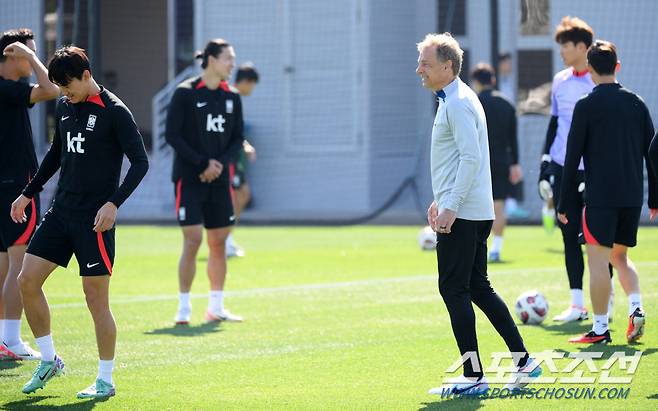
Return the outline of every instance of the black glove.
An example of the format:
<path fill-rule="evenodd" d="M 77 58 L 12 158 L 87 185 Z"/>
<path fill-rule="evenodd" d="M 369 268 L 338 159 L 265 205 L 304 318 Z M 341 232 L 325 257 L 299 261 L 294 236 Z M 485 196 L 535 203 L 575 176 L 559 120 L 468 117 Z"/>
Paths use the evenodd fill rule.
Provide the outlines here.
<path fill-rule="evenodd" d="M 542 155 L 542 160 L 540 166 L 540 170 L 539 177 L 538 181 L 541 182 L 542 180 L 549 181 L 550 181 L 550 175 L 548 171 L 551 160 L 552 162 L 550 155 L 546 154 Z"/>

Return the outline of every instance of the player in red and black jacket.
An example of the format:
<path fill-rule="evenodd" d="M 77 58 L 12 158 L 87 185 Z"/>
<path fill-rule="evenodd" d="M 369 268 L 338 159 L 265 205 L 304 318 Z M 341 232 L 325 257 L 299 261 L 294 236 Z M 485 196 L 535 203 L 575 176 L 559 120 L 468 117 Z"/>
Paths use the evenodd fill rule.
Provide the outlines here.
<path fill-rule="evenodd" d="M 638 275 L 634 266 L 627 255 L 628 248 L 635 246 L 644 193 L 643 169 L 646 163 L 649 186 L 648 204 L 653 218 L 658 212 L 658 185 L 649 156 L 649 146 L 654 133 L 653 123 L 647 107 L 640 97 L 616 82 L 615 71 L 618 64 L 616 48 L 611 42 L 598 40 L 590 48 L 587 55 L 589 69 L 596 86 L 591 93 L 579 100 L 575 107 L 568 139 L 560 199 L 557 208 L 561 222 L 566 224 L 568 219 L 581 217 L 570 214 L 579 196 L 576 188 L 577 170 L 582 156 L 585 167 L 585 207 L 582 213 L 582 230 L 587 249 L 591 280 L 591 296 L 594 313 L 594 325 L 592 331 L 569 341 L 583 343 L 610 342 L 607 309 L 611 286 L 607 266 L 609 261 L 618 270 L 620 280 L 629 299 L 629 324 L 626 336 L 629 343 L 638 340 L 643 334 L 645 317 L 641 302 Z"/>
<path fill-rule="evenodd" d="M 209 321 L 242 321 L 241 317 L 232 314 L 223 307 L 223 291 L 227 268 L 225 243 L 235 219 L 230 191 L 229 164 L 234 163 L 238 160 L 244 139 L 241 97 L 229 87 L 227 81 L 235 64 L 235 53 L 232 46 L 223 39 L 210 40 L 203 52 L 196 56 L 202 59 L 203 75 L 182 82 L 175 91 L 169 107 L 166 126 L 166 139 L 175 151 L 172 176 L 175 192 L 176 217 L 184 236 L 183 249 L 179 265 L 179 305 L 175 320 L 176 324 L 188 324 L 190 319 L 191 309 L 189 293 L 196 269 L 196 257 L 202 238 L 202 228 L 206 227 L 209 250 L 208 265 L 208 275 L 210 282 L 210 298 L 205 318 Z"/>
<path fill-rule="evenodd" d="M 24 223 L 16 224 L 10 218 L 11 205 L 23 188 L 36 172 L 38 166 L 28 109 L 38 102 L 56 98 L 59 94 L 59 88 L 49 81 L 47 70 L 36 55 L 36 47 L 32 31 L 27 29 L 5 31 L 0 38 L 0 359 L 5 357 L 21 360 L 39 360 L 39 354 L 22 341 L 20 335 L 23 306 L 17 281 L 26 248 L 35 231 L 40 212 L 39 196 L 34 197 L 26 212 L 27 219 Z M 38 84 L 19 81 L 23 77 L 30 77 L 33 72 L 36 76 Z"/>
<path fill-rule="evenodd" d="M 66 267 L 73 253 L 77 258 L 88 307 L 94 320 L 100 360 L 98 379 L 90 387 L 78 393 L 79 398 L 114 396 L 112 372 L 116 338 L 116 327 L 109 305 L 109 283 L 114 257 L 114 226 L 117 210 L 136 188 L 148 170 L 148 161 L 141 136 L 129 110 L 115 95 L 97 84 L 91 75 L 89 62 L 83 49 L 75 47 L 65 47 L 57 51 L 49 64 L 49 77 L 64 92 L 56 111 L 56 126 L 52 145 L 35 176 L 12 205 L 11 216 L 15 222 L 25 221 L 24 210 L 30 200 L 59 169 L 60 175 L 54 200 L 28 247 L 19 279 L 27 318 L 42 353 L 41 363 L 31 379 L 23 388 L 23 392 L 30 393 L 42 388 L 51 377 L 62 373 L 64 363 L 55 353 L 50 331 L 49 308 L 41 286 L 57 265 Z M 128 157 L 131 165 L 123 181 L 119 185 L 121 168 L 124 154 Z"/>

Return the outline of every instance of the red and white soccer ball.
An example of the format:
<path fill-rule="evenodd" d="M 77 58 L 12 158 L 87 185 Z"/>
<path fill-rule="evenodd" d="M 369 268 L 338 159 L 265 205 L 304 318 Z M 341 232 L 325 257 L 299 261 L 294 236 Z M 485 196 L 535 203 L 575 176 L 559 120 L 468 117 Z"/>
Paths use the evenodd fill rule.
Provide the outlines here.
<path fill-rule="evenodd" d="M 535 290 L 530 290 L 520 295 L 517 300 L 515 305 L 515 309 L 518 319 L 524 324 L 540 324 L 547 316 L 549 308 L 547 299 L 542 294 Z"/>
<path fill-rule="evenodd" d="M 430 250 L 434 250 L 436 246 L 436 234 L 429 225 L 421 229 L 418 235 L 418 243 L 419 247 L 423 250 L 429 251 Z"/>

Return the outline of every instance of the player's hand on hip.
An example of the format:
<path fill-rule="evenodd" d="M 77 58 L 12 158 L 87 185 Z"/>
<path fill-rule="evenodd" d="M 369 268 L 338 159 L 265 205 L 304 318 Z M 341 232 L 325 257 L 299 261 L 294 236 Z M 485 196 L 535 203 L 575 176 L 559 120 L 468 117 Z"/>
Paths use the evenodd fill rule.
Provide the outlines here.
<path fill-rule="evenodd" d="M 519 183 L 522 179 L 522 171 L 520 165 L 516 164 L 515 164 L 511 166 L 510 165 L 509 174 L 509 180 L 511 184 L 515 185 Z"/>
<path fill-rule="evenodd" d="M 93 231 L 98 232 L 103 232 L 111 229 L 114 225 L 116 220 L 117 210 L 116 205 L 111 202 L 107 202 L 98 211 L 94 221 L 94 226 Z"/>
<path fill-rule="evenodd" d="M 568 224 L 568 219 L 565 213 L 558 213 L 558 219 L 561 223 L 565 225 Z"/>
<path fill-rule="evenodd" d="M 650 221 L 654 221 L 658 215 L 658 209 L 650 209 Z"/>
<path fill-rule="evenodd" d="M 454 223 L 457 215 L 455 211 L 447 209 L 440 209 L 437 216 L 436 220 L 436 224 L 437 228 L 436 231 L 441 234 L 448 234 L 451 232 L 451 228 Z"/>
<path fill-rule="evenodd" d="M 10 214 L 11 219 L 16 223 L 23 223 L 27 221 L 27 217 L 25 213 L 25 209 L 32 200 L 21 194 L 12 204 Z"/>
<path fill-rule="evenodd" d="M 438 211 L 436 203 L 433 201 L 430 205 L 427 212 L 427 220 L 429 225 L 435 232 L 437 231 L 436 226 L 436 219 L 438 215 Z"/>

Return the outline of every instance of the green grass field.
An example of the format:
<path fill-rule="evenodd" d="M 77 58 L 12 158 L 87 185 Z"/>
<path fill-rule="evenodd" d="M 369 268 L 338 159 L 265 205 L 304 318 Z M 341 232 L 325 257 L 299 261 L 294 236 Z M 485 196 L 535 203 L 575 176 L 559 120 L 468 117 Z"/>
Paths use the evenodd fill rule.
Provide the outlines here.
<path fill-rule="evenodd" d="M 99 402 L 75 400 L 75 393 L 90 384 L 96 376 L 97 356 L 92 322 L 85 305 L 75 262 L 67 269 L 58 269 L 47 282 L 46 291 L 52 310 L 53 334 L 57 351 L 66 362 L 67 375 L 52 380 L 46 388 L 28 397 L 19 392 L 36 363 L 0 362 L 0 409 L 176 409 L 271 409 L 294 410 L 327 409 L 505 409 L 658 409 L 657 333 L 653 318 L 658 290 L 658 228 L 641 228 L 638 246 L 630 252 L 639 269 L 649 324 L 641 343 L 630 347 L 625 340 L 627 301 L 618 282 L 614 321 L 612 325 L 613 345 L 588 349 L 567 343 L 567 337 L 589 330 L 591 323 L 560 326 L 549 320 L 570 302 L 558 231 L 549 236 L 539 227 L 511 227 L 507 232 L 503 258 L 509 262 L 489 267 L 493 285 L 511 308 L 519 293 L 537 287 L 550 301 L 549 318 L 542 326 L 519 326 L 529 350 L 605 351 L 645 352 L 625 400 L 505 399 L 470 400 L 442 399 L 426 394 L 429 388 L 440 385 L 447 368 L 459 358 L 447 315 L 436 286 L 435 253 L 421 251 L 415 242 L 419 227 L 283 228 L 239 228 L 235 238 L 247 249 L 247 258 L 229 261 L 227 308 L 247 318 L 243 324 L 208 325 L 203 323 L 208 283 L 205 277 L 205 249 L 200 256 L 198 274 L 193 291 L 193 321 L 188 328 L 173 328 L 172 321 L 177 303 L 177 262 L 181 238 L 177 227 L 144 227 L 120 226 L 117 233 L 118 246 L 111 291 L 112 308 L 119 328 L 115 375 L 118 396 Z M 507 350 L 482 313 L 477 311 L 480 349 L 486 365 L 492 352 Z M 584 387 L 604 388 L 604 384 L 580 384 Z M 576 384 L 554 384 L 550 387 L 572 387 Z M 594 360 L 599 369 L 605 360 Z M 30 335 L 24 321 L 24 337 Z"/>

